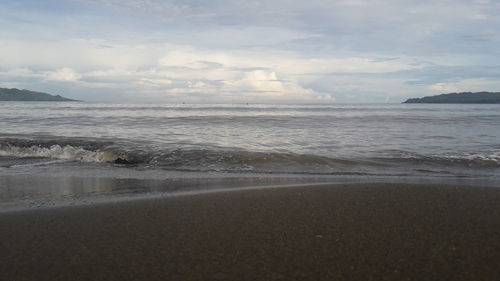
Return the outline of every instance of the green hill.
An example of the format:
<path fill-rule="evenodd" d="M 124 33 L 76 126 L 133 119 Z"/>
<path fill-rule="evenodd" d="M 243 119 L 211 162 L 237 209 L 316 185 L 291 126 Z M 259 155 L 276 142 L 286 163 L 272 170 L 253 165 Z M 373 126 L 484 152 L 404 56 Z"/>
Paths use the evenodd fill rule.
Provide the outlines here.
<path fill-rule="evenodd" d="M 402 103 L 451 103 L 470 104 L 468 103 L 477 104 L 500 104 L 500 92 L 478 92 L 474 93 L 470 92 L 464 92 L 460 93 L 454 93 L 444 94 L 433 96 L 429 96 L 421 98 L 415 98 L 409 99 Z"/>
<path fill-rule="evenodd" d="M 6 88 L 0 88 L 0 101 L 77 101 L 62 97 L 59 95 L 52 95 L 45 93 L 26 90 L 21 90 L 14 88 L 10 89 Z"/>

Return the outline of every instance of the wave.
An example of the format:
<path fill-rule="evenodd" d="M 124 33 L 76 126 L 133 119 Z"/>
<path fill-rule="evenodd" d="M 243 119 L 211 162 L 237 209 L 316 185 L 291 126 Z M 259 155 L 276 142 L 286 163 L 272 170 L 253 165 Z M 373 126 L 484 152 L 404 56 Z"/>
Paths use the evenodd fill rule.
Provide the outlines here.
<path fill-rule="evenodd" d="M 391 157 L 377 158 L 373 158 L 390 163 L 403 163 L 416 165 L 420 164 L 435 165 L 452 166 L 475 167 L 500 167 L 500 148 L 491 147 L 490 151 L 484 152 L 471 152 L 457 153 L 453 154 L 451 153 L 427 155 L 423 155 L 415 153 L 403 151 L 394 150 Z"/>
<path fill-rule="evenodd" d="M 239 172 L 274 173 L 335 174 L 340 173 L 346 174 L 369 173 L 376 170 L 379 174 L 383 170 L 400 171 L 411 169 L 416 171 L 439 170 L 456 167 L 461 168 L 500 168 L 500 150 L 496 150 L 488 154 L 480 153 L 437 155 L 423 155 L 408 153 L 393 152 L 392 156 L 359 158 L 331 157 L 308 154 L 299 154 L 288 152 L 260 152 L 212 147 L 208 148 L 193 148 L 185 147 L 169 148 L 152 146 L 139 148 L 139 145 L 118 143 L 106 140 L 96 140 L 65 138 L 57 139 L 40 139 L 34 140 L 9 138 L 11 139 L 0 139 L 0 156 L 20 158 L 40 158 L 57 159 L 90 163 L 107 163 L 138 166 L 155 169 L 210 172 L 211 171 Z"/>
<path fill-rule="evenodd" d="M 111 151 L 90 151 L 80 147 L 74 147 L 69 145 L 63 146 L 57 145 L 53 145 L 49 147 L 32 146 L 28 147 L 4 146 L 0 146 L 0 156 L 12 156 L 25 158 L 26 157 L 40 157 L 79 161 L 84 162 L 114 162 L 120 157 Z"/>
<path fill-rule="evenodd" d="M 75 140 L 63 140 L 59 141 L 55 140 L 37 140 L 15 139 L 5 139 L 0 141 L 0 156 L 8 157 L 31 158 L 44 158 L 68 160 L 86 162 L 115 162 L 120 156 L 117 152 L 110 150 L 102 149 L 105 145 L 110 144 L 105 142 L 83 142 Z"/>
<path fill-rule="evenodd" d="M 154 104 L 137 104 L 91 103 L 87 102 L 85 103 L 65 103 L 66 106 L 63 105 L 56 107 L 46 103 L 37 104 L 38 108 L 61 111 L 74 110 L 83 112 L 88 111 L 100 110 L 113 111 L 155 111 L 194 112 L 198 111 L 209 112 L 224 111 L 239 112 L 243 111 L 262 112 L 273 112 L 277 111 L 286 112 L 292 111 L 309 112 L 350 112 L 354 111 L 359 112 L 384 112 L 388 111 L 397 112 L 439 112 L 441 108 L 429 107 L 402 106 L 391 104 L 332 104 L 328 105 L 324 104 L 281 105 L 263 104 L 204 104 L 163 104 L 158 105 Z M 454 112 L 461 111 L 457 107 Z"/>

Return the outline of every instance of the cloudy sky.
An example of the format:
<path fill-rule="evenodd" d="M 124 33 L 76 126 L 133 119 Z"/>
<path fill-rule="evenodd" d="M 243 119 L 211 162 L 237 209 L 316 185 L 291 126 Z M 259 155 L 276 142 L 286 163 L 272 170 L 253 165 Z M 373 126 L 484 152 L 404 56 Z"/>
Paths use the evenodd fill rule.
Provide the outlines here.
<path fill-rule="evenodd" d="M 89 101 L 164 102 L 195 102 L 228 103 L 236 102 L 291 103 L 369 102 L 401 102 L 407 98 L 459 91 L 500 91 L 500 0 L 494 0 L 372 0 L 307 0 L 213 0 L 1 0 L 0 5 L 0 87 L 14 87 L 47 92 Z"/>

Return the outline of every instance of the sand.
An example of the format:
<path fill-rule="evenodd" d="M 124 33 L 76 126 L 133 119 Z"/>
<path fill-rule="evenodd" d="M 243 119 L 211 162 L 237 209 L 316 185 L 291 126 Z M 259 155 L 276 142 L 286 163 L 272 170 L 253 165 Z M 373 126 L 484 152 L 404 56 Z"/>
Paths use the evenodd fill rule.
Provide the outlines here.
<path fill-rule="evenodd" d="M 0 213 L 0 280 L 500 280 L 500 188 L 461 187 L 438 185 L 379 184 L 345 184 L 259 189 L 191 195 L 84 206 Z"/>

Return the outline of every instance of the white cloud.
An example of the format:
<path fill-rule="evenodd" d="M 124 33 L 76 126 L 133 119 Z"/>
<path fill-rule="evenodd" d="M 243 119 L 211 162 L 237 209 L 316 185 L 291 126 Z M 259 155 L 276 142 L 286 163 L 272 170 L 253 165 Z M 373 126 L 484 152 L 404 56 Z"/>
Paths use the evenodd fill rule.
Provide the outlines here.
<path fill-rule="evenodd" d="M 230 81 L 226 82 L 226 85 L 234 87 L 248 91 L 269 92 L 279 93 L 283 93 L 285 89 L 283 83 L 277 79 L 276 73 L 272 71 L 258 70 L 254 70 L 256 71 L 245 72 L 243 78 L 239 80 L 235 81 Z"/>
<path fill-rule="evenodd" d="M 167 86 L 172 84 L 172 80 L 166 79 L 156 79 L 144 78 L 140 78 L 138 82 L 139 85 L 156 87 Z"/>
<path fill-rule="evenodd" d="M 461 92 L 472 92 L 487 91 L 498 92 L 498 89 L 500 89 L 500 81 L 497 79 L 492 79 L 476 78 L 474 79 L 465 79 L 457 82 L 439 83 L 430 86 L 429 88 L 436 93 L 442 94 L 440 93 Z"/>
<path fill-rule="evenodd" d="M 226 81 L 224 84 L 224 90 L 229 92 L 240 93 L 246 98 L 250 98 L 259 100 L 269 100 L 298 101 L 326 100 L 333 101 L 331 96 L 319 93 L 317 93 L 310 89 L 306 89 L 302 87 L 297 83 L 292 81 L 285 81 L 279 80 L 276 72 L 264 70 L 254 70 L 256 71 L 245 72 L 241 79 L 233 81 Z"/>
<path fill-rule="evenodd" d="M 439 93 L 446 93 L 457 92 L 459 89 L 452 84 L 448 83 L 435 83 L 437 84 L 430 85 L 429 88 L 431 91 Z"/>
<path fill-rule="evenodd" d="M 29 41 L 27 39 L 11 40 L 4 38 L 0 38 L 0 64 L 2 67 L 15 68 L 48 68 L 53 69 L 66 67 L 83 70 L 115 68 L 130 69 L 139 68 L 151 65 L 155 63 L 159 52 L 164 52 L 166 46 L 162 44 L 152 44 L 148 45 L 138 44 L 127 44 L 110 42 L 102 40 L 72 39 L 63 39 L 56 41 L 45 41 L 41 40 Z"/>
<path fill-rule="evenodd" d="M 65 68 L 58 69 L 54 71 L 48 71 L 43 73 L 44 75 L 44 79 L 47 80 L 57 81 L 68 82 L 75 82 L 79 80 L 82 76 L 78 73 L 73 70 L 73 69 L 65 67 Z"/>
<path fill-rule="evenodd" d="M 27 68 L 13 68 L 15 69 L 10 69 L 9 71 L 2 73 L 4 75 L 14 77 L 32 77 L 37 76 L 33 71 Z"/>
<path fill-rule="evenodd" d="M 263 102 L 310 102 L 315 100 L 334 101 L 333 97 L 327 93 L 316 91 L 302 85 L 316 83 L 318 79 L 324 79 L 324 75 L 330 73 L 382 73 L 415 68 L 410 59 L 397 59 L 382 61 L 359 57 L 322 59 L 299 56 L 296 52 L 272 50 L 261 51 L 249 50 L 226 50 L 199 48 L 193 46 L 166 44 L 117 44 L 113 42 L 72 39 L 48 44 L 43 42 L 37 57 L 38 67 L 45 70 L 35 72 L 23 67 L 26 62 L 13 60 L 9 62 L 14 68 L 9 75 L 28 76 L 46 81 L 78 83 L 79 87 L 117 89 L 134 92 L 140 98 L 141 93 L 154 93 L 158 96 L 178 96 L 182 94 L 196 95 L 213 102 L 220 100 Z M 57 60 L 43 54 L 51 46 L 61 51 L 61 59 Z M 78 56 L 66 56 L 69 54 L 83 54 Z M 20 48 L 27 46 L 20 43 Z M 62 62 L 69 63 L 62 66 Z"/>
<path fill-rule="evenodd" d="M 388 0 L 296 1 L 281 0 L 231 1 L 124 0 L 64 1 L 55 0 L 65 9 L 50 12 L 22 3 L 0 12 L 0 23 L 4 27 L 0 31 L 0 78 L 7 83 L 25 86 L 48 85 L 79 88 L 82 93 L 89 89 L 99 93 L 118 92 L 137 96 L 137 101 L 146 96 L 181 98 L 214 102 L 250 99 L 265 101 L 309 101 L 317 99 L 329 99 L 332 95 L 356 97 L 394 97 L 412 94 L 425 95 L 425 91 L 445 91 L 456 89 L 491 87 L 491 79 L 480 79 L 473 82 L 469 78 L 488 77 L 481 73 L 472 74 L 472 69 L 486 65 L 495 66 L 499 53 L 496 44 L 500 39 L 498 13 L 500 6 L 498 2 L 485 0 L 465 1 L 418 1 L 406 0 L 397 2 Z M 422 69 L 422 60 L 428 65 L 457 67 L 426 75 L 413 70 Z M 454 78 L 441 80 L 440 75 Z"/>
<path fill-rule="evenodd" d="M 353 96 L 360 95 L 356 101 L 371 100 L 365 95 L 380 96 L 381 101 L 390 97 L 404 96 L 410 93 L 425 94 L 421 87 L 401 86 L 408 77 L 388 79 L 380 75 L 421 68 L 417 60 L 405 57 L 378 60 L 376 55 L 362 57 L 360 53 L 345 57 L 333 57 L 321 58 L 301 55 L 295 52 L 271 49 L 263 50 L 230 50 L 199 48 L 193 46 L 158 43 L 142 44 L 121 44 L 100 40 L 88 40 L 72 39 L 54 43 L 38 42 L 42 47 L 36 58 L 38 70 L 31 70 L 25 61 L 20 61 L 5 59 L 10 70 L 0 73 L 6 82 L 22 79 L 34 79 L 44 83 L 73 83 L 77 87 L 92 89 L 103 88 L 111 90 L 115 89 L 135 95 L 139 101 L 142 96 L 151 96 L 156 98 L 210 102 L 300 102 L 333 101 L 335 95 Z M 49 45 L 61 51 L 61 60 L 52 60 L 50 56 L 44 56 L 44 51 Z M 429 91 L 444 92 L 456 89 L 441 83 L 427 87 Z M 363 75 L 370 74 L 380 76 L 372 79 L 361 78 L 355 74 Z M 460 66 L 460 60 L 454 59 L 453 63 Z M 66 56 L 66 54 L 85 54 L 80 56 Z M 18 42 L 21 48 L 28 48 L 25 44 Z M 110 48 L 101 46 L 115 46 Z"/>

